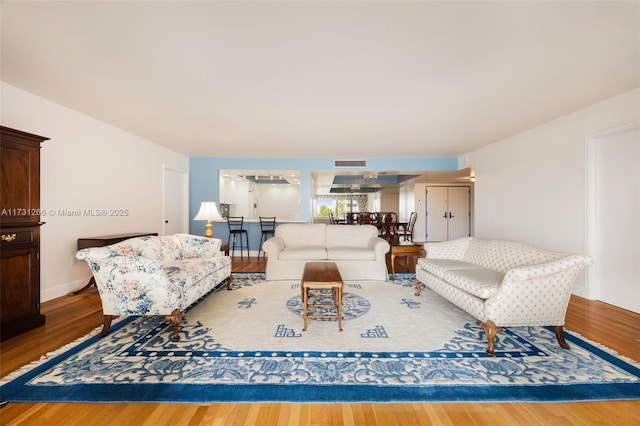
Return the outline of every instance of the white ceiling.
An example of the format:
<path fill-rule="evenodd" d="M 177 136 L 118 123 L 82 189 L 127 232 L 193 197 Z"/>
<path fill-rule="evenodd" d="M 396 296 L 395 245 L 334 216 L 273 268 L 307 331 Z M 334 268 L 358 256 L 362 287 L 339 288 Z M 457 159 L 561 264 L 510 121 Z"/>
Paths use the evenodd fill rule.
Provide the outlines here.
<path fill-rule="evenodd" d="M 2 1 L 1 77 L 2 81 L 154 141 L 189 156 L 304 158 L 352 158 L 457 156 L 640 85 L 640 2 L 581 2 L 516 2 L 288 1 L 228 2 L 214 1 L 112 1 L 44 2 Z"/>

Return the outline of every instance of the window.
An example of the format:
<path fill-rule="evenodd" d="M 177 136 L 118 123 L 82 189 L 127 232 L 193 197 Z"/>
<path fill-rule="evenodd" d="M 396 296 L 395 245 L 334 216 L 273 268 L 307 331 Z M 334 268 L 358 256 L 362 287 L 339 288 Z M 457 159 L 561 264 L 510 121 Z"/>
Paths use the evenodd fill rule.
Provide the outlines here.
<path fill-rule="evenodd" d="M 326 196 L 320 196 L 315 198 L 315 216 L 318 217 L 328 218 L 330 213 L 333 213 L 335 219 L 345 219 L 345 215 L 349 213 L 357 213 L 361 211 L 359 207 L 359 202 L 357 198 L 342 195 L 332 196 L 328 195 Z"/>
<path fill-rule="evenodd" d="M 320 199 L 322 200 L 317 200 L 316 205 L 316 212 L 315 217 L 329 217 L 329 214 L 332 213 L 337 216 L 337 204 L 335 200 L 325 199 Z"/>

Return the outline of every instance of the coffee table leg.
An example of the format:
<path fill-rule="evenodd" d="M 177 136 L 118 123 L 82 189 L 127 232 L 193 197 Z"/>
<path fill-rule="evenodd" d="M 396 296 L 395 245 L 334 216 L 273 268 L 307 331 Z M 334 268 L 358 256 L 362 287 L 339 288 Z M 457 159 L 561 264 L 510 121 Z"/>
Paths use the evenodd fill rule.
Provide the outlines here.
<path fill-rule="evenodd" d="M 302 291 L 303 312 L 303 331 L 306 331 L 307 327 L 307 315 L 308 293 L 307 291 L 303 286 Z"/>
<path fill-rule="evenodd" d="M 396 256 L 397 255 L 393 254 L 391 256 L 392 277 L 392 281 L 395 280 L 395 260 Z"/>
<path fill-rule="evenodd" d="M 342 320 L 342 312 L 341 308 L 342 304 L 342 288 L 338 286 L 337 291 L 337 303 L 338 323 L 339 331 L 342 331 L 341 318 Z"/>

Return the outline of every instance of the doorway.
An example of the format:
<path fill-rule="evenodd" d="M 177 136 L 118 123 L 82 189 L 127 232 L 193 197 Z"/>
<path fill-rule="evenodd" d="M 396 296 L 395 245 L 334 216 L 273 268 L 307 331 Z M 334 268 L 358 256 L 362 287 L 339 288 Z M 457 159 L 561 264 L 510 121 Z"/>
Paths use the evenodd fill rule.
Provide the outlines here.
<path fill-rule="evenodd" d="M 587 251 L 594 259 L 593 267 L 587 268 L 587 297 L 605 302 L 640 314 L 640 232 L 640 121 L 632 123 L 587 137 L 588 166 L 587 171 L 588 196 L 587 201 Z"/>
<path fill-rule="evenodd" d="M 426 241 L 446 241 L 463 237 L 470 236 L 470 225 L 471 217 L 470 204 L 471 190 L 469 186 L 427 186 L 425 195 L 426 203 Z"/>
<path fill-rule="evenodd" d="M 164 167 L 163 172 L 164 179 L 163 186 L 163 235 L 169 235 L 188 232 L 188 213 L 187 194 L 188 178 L 187 173 Z"/>

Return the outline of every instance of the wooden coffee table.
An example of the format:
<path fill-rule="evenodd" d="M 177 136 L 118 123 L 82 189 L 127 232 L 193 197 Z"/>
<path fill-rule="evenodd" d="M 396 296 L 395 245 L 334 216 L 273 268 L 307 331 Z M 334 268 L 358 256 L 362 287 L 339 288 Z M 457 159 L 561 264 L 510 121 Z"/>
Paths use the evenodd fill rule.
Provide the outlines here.
<path fill-rule="evenodd" d="M 336 318 L 338 321 L 338 330 L 342 331 L 341 321 L 342 317 L 341 304 L 342 306 L 342 296 L 344 284 L 336 264 L 333 262 L 306 262 L 301 282 L 302 301 L 304 309 L 303 319 L 304 319 L 303 331 L 306 331 L 308 318 L 314 319 L 329 318 Z M 310 290 L 326 290 L 331 288 L 332 292 L 333 304 L 310 304 L 310 299 L 319 296 L 309 297 Z M 323 307 L 335 307 L 336 315 L 308 315 L 308 309 L 310 308 Z"/>

